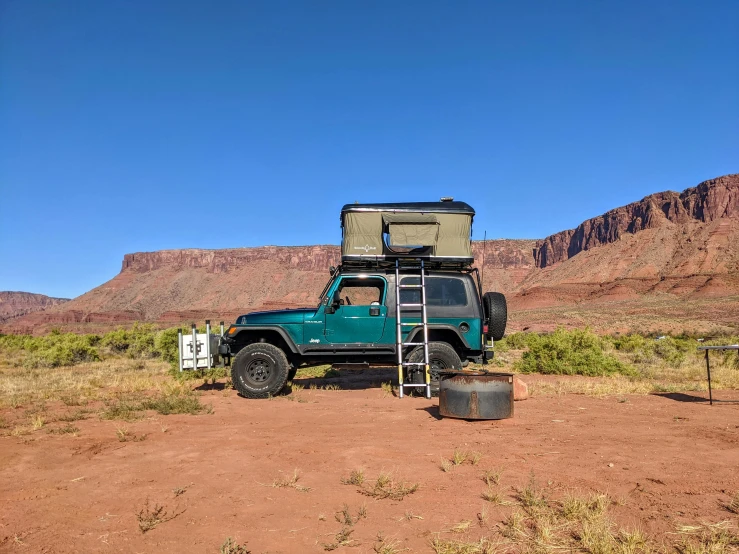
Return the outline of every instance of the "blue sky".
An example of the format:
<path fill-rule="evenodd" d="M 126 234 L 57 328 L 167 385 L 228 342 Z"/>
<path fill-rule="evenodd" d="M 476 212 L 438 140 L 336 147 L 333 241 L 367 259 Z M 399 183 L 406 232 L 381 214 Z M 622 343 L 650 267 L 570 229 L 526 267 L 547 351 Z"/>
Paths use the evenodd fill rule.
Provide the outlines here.
<path fill-rule="evenodd" d="M 0 0 L 0 290 L 22 290 L 72 298 L 115 276 L 124 253 L 186 247 L 215 248 L 340 242 L 338 212 L 343 203 L 435 200 L 446 194 L 470 203 L 478 210 L 473 237 L 540 238 L 656 191 L 681 190 L 708 178 L 739 171 L 739 3 L 710 1 L 372 2 L 78 1 L 72 2 Z"/>

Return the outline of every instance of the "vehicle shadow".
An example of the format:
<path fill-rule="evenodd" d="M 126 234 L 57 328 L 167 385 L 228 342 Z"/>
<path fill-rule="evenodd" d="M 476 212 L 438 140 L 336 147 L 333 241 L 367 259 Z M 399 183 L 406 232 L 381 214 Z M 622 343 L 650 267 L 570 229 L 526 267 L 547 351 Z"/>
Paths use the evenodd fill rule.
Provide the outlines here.
<path fill-rule="evenodd" d="M 213 383 L 204 383 L 194 388 L 194 390 L 201 391 L 221 391 L 225 390 L 227 386 L 225 382 L 218 382 Z M 230 384 L 229 387 L 230 389 Z"/>
<path fill-rule="evenodd" d="M 340 369 L 337 376 L 318 378 L 320 377 L 296 377 L 292 382 L 300 385 L 305 388 L 331 389 L 335 387 L 344 390 L 353 390 L 376 389 L 381 388 L 383 383 L 391 382 L 394 386 L 397 384 L 397 370 L 393 368 L 368 368 L 366 369 Z"/>

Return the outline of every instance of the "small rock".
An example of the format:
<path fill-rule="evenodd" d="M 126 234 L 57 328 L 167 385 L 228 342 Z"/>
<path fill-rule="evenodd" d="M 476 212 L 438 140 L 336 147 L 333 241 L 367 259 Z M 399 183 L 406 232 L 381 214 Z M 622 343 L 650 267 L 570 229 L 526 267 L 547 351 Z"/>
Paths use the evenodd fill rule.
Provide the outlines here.
<path fill-rule="evenodd" d="M 529 395 L 528 388 L 526 384 L 518 377 L 514 377 L 513 380 L 514 397 L 514 401 L 519 401 L 528 399 Z"/>
<path fill-rule="evenodd" d="M 609 463 L 608 466 L 610 468 L 614 467 L 614 464 L 613 463 Z"/>

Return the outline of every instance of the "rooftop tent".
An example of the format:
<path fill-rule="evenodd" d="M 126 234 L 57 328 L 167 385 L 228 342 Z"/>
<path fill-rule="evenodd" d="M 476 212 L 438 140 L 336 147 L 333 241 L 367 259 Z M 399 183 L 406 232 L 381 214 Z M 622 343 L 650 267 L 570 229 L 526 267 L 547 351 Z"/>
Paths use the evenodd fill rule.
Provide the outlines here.
<path fill-rule="evenodd" d="M 475 212 L 468 204 L 461 202 L 425 202 L 400 204 L 349 204 L 344 206 L 341 213 L 341 221 L 343 230 L 342 261 L 377 261 L 402 257 L 423 257 L 430 260 L 469 263 L 473 261 L 470 241 L 472 220 Z"/>

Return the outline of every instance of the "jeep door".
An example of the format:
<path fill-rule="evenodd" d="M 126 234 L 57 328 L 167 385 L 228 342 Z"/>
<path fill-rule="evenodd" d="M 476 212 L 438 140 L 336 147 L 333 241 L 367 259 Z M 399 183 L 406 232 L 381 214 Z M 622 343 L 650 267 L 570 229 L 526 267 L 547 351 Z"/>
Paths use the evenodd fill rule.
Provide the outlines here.
<path fill-rule="evenodd" d="M 334 344 L 359 343 L 374 343 L 379 341 L 383 335 L 385 323 L 387 318 L 387 309 L 385 302 L 387 283 L 384 278 L 377 276 L 352 276 L 346 275 L 341 277 L 333 290 L 339 292 L 340 302 L 334 313 L 326 313 L 325 318 L 325 333 L 327 341 Z"/>

